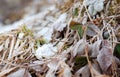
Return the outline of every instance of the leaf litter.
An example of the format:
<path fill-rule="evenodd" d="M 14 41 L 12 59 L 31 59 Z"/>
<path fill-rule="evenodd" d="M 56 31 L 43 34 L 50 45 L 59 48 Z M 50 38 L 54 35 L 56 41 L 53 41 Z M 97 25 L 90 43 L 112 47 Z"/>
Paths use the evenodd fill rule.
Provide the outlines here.
<path fill-rule="evenodd" d="M 11 28 L 6 31 L 0 31 L 0 76 L 3 77 L 119 77 L 120 75 L 120 50 L 119 42 L 120 44 L 119 28 L 120 30 L 119 23 L 119 11 L 117 11 L 117 8 L 113 10 L 110 10 L 111 8 L 120 7 L 119 4 L 120 2 L 118 0 L 118 5 L 115 0 L 114 1 L 104 0 L 70 0 L 72 1 L 66 0 L 55 0 L 53 4 L 52 6 L 51 4 L 50 10 L 48 9 L 44 10 L 39 13 L 28 18 L 24 23 L 22 19 L 21 20 L 13 24 L 10 25 L 16 27 L 13 29 Z M 22 26 L 17 27 L 14 25 L 18 25 L 18 24 Z"/>

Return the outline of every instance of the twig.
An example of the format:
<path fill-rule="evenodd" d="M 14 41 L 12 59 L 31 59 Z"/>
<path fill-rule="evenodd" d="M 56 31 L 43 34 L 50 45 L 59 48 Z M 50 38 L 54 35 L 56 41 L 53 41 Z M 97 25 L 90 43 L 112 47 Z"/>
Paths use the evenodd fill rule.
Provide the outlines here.
<path fill-rule="evenodd" d="M 85 53 L 88 63 L 89 68 L 91 73 L 91 76 L 94 77 L 94 74 L 92 70 L 92 65 L 89 59 L 88 54 L 88 45 L 84 46 L 87 47 L 85 49 Z"/>

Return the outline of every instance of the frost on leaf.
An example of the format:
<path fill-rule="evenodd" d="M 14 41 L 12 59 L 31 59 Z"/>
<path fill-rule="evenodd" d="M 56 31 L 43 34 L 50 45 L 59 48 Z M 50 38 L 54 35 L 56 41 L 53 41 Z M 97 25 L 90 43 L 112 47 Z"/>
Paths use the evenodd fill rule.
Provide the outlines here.
<path fill-rule="evenodd" d="M 88 6 L 88 10 L 91 16 L 93 16 L 97 14 L 95 13 L 102 11 L 104 7 L 104 3 L 102 3 L 106 0 L 84 0 L 83 4 L 86 6 Z"/>
<path fill-rule="evenodd" d="M 87 6 L 92 4 L 95 3 L 96 0 L 84 0 L 83 4 Z"/>
<path fill-rule="evenodd" d="M 24 35 L 24 33 L 22 31 L 20 34 L 19 32 L 18 38 L 23 39 Z"/>
<path fill-rule="evenodd" d="M 47 59 L 55 55 L 57 51 L 57 47 L 53 47 L 53 45 L 51 44 L 44 44 L 44 45 L 40 47 L 36 50 L 35 55 L 37 58 L 38 59 L 47 58 Z"/>
<path fill-rule="evenodd" d="M 53 29 L 48 27 L 45 27 L 45 28 L 38 32 L 38 35 L 42 37 L 47 41 L 45 42 L 50 42 L 52 38 Z"/>
<path fill-rule="evenodd" d="M 88 10 L 90 15 L 94 15 L 98 12 L 97 11 L 96 12 L 93 5 L 89 5 Z"/>
<path fill-rule="evenodd" d="M 99 40 L 97 41 L 93 44 L 91 46 L 91 55 L 92 57 L 96 57 L 98 55 L 100 47 L 101 41 L 102 40 Z"/>
<path fill-rule="evenodd" d="M 94 4 L 94 10 L 96 10 L 98 12 L 102 11 L 104 7 L 104 3 L 101 1 L 96 1 Z"/>
<path fill-rule="evenodd" d="M 82 55 L 84 54 L 85 44 L 86 46 L 85 41 L 85 40 L 82 39 L 80 40 L 75 44 L 72 52 L 71 53 L 73 56 L 74 58 L 77 54 Z"/>
<path fill-rule="evenodd" d="M 64 14 L 60 15 L 58 19 L 53 23 L 53 28 L 57 31 L 61 31 L 59 32 L 63 31 L 63 29 L 68 25 L 65 23 L 67 16 L 67 14 L 66 13 L 62 13 Z"/>
<path fill-rule="evenodd" d="M 61 66 L 60 64 L 61 68 L 60 72 L 58 76 L 59 77 L 72 77 L 71 69 L 65 62 L 61 62 Z"/>
<path fill-rule="evenodd" d="M 87 33 L 85 33 L 89 36 L 93 36 L 97 34 L 98 33 L 100 33 L 100 29 L 95 25 L 91 23 L 90 22 L 87 26 Z"/>
<path fill-rule="evenodd" d="M 113 59 L 112 61 L 113 55 L 113 51 L 111 46 L 109 42 L 110 41 L 104 40 L 102 42 L 102 47 L 100 51 L 99 52 L 98 57 L 97 55 L 97 60 L 103 72 L 107 74 L 110 73 L 111 70 L 109 70 L 112 64 Z"/>

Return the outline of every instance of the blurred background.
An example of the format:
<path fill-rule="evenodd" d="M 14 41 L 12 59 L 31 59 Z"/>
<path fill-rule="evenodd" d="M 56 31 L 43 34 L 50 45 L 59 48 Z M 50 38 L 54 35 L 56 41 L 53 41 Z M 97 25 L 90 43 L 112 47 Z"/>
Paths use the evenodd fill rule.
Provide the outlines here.
<path fill-rule="evenodd" d="M 0 0 L 0 24 L 2 25 L 6 25 L 14 23 L 14 22 L 19 20 L 25 17 L 33 15 L 41 11 L 42 10 L 46 9 L 44 8 L 46 7 L 53 3 L 53 1 L 51 0 Z"/>

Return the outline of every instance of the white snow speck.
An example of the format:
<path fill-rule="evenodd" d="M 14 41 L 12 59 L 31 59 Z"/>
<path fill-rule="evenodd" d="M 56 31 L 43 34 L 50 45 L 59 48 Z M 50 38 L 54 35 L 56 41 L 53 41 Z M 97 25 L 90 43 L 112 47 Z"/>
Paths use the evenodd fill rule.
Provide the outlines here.
<path fill-rule="evenodd" d="M 42 59 L 43 57 L 47 59 L 48 59 L 56 54 L 57 50 L 57 47 L 53 47 L 53 45 L 51 44 L 44 44 L 43 46 L 39 47 L 36 51 L 35 55 L 37 58 L 38 59 Z"/>
<path fill-rule="evenodd" d="M 24 33 L 22 31 L 20 34 L 19 32 L 18 38 L 22 39 L 24 35 Z"/>
<path fill-rule="evenodd" d="M 47 43 L 48 42 L 52 39 L 53 28 L 46 27 L 44 28 L 40 31 L 39 30 L 38 35 L 43 37 Z"/>

